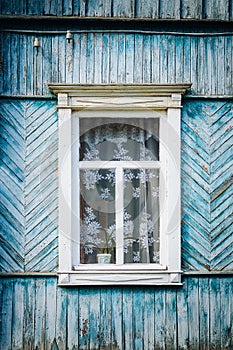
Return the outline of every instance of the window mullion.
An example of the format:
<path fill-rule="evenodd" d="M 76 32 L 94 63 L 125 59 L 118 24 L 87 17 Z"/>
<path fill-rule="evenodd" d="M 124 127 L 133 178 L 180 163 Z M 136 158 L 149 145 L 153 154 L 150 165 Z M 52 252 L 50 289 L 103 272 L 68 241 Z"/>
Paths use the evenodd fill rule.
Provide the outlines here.
<path fill-rule="evenodd" d="M 121 167 L 120 164 L 116 167 L 116 197 L 115 201 L 116 209 L 116 264 L 123 264 L 124 262 L 124 246 L 123 233 L 124 235 L 123 228 L 123 210 L 124 206 L 123 185 L 123 170 L 122 165 Z"/>

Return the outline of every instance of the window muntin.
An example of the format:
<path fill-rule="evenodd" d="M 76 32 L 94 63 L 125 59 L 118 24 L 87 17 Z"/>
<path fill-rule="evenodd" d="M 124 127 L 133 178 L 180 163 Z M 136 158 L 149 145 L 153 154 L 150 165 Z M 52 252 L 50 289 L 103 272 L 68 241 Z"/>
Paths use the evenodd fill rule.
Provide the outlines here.
<path fill-rule="evenodd" d="M 80 223 L 80 263 L 92 264 L 97 262 L 98 254 L 107 253 L 111 254 L 111 263 L 120 264 L 135 263 L 160 264 L 159 191 L 159 118 L 153 118 L 125 118 L 121 120 L 114 118 L 80 118 L 80 210 L 81 214 Z"/>

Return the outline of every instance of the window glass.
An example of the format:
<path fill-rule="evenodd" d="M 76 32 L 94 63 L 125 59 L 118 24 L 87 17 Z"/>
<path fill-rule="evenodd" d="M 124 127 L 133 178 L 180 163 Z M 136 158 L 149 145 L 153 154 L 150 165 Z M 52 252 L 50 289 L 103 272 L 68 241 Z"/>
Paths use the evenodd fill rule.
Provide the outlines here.
<path fill-rule="evenodd" d="M 124 161 L 137 160 L 159 160 L 159 144 L 158 140 L 159 128 L 159 123 L 158 119 L 151 119 L 153 118 L 143 119 L 131 118 L 123 119 L 120 124 L 118 118 L 109 118 L 106 124 L 106 118 L 80 118 L 81 149 L 80 160 L 110 160 Z"/>

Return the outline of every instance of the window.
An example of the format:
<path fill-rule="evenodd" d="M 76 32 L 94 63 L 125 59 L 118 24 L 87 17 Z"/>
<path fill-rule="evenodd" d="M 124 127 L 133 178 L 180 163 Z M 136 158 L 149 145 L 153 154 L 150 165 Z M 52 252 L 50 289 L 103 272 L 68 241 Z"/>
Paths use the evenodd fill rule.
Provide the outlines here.
<path fill-rule="evenodd" d="M 143 285 L 166 284 L 180 284 L 180 120 L 181 96 L 191 84 L 147 85 L 59 85 L 51 84 L 50 87 L 58 96 L 59 134 L 59 284 L 64 285 L 139 284 Z"/>

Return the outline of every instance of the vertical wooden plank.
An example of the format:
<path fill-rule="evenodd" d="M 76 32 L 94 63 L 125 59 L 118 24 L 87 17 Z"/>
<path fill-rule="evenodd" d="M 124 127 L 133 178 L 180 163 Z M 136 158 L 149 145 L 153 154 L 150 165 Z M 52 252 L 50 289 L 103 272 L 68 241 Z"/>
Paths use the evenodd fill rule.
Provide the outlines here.
<path fill-rule="evenodd" d="M 184 48 L 184 44 L 183 37 L 178 37 L 180 38 L 175 38 L 175 81 L 178 82 L 182 82 L 183 80 L 183 75 L 184 59 L 184 55 L 190 55 L 190 53 L 185 51 Z"/>
<path fill-rule="evenodd" d="M 144 290 L 140 288 L 138 288 L 133 290 L 133 311 L 132 315 L 133 319 L 133 324 L 134 344 L 133 349 L 138 350 L 140 350 L 144 348 L 143 340 L 144 332 L 143 324 L 144 306 Z"/>
<path fill-rule="evenodd" d="M 130 35 L 126 35 L 125 38 L 125 52 L 126 56 L 125 61 L 126 67 L 125 65 L 126 75 L 126 83 L 131 83 L 133 82 L 134 66 L 134 35 L 132 34 Z"/>
<path fill-rule="evenodd" d="M 118 81 L 118 39 L 117 35 L 115 35 L 111 34 L 110 37 L 110 42 L 109 42 L 111 50 L 110 51 L 110 64 L 109 79 L 109 83 L 117 83 Z"/>
<path fill-rule="evenodd" d="M 152 58 L 151 56 L 152 62 L 152 83 L 158 83 L 160 78 L 160 49 L 159 40 L 160 40 L 158 35 L 154 35 L 153 37 L 152 35 Z"/>
<path fill-rule="evenodd" d="M 123 291 L 123 337 L 124 346 L 125 350 L 129 350 L 134 348 L 134 340 L 133 319 L 133 289 L 131 288 L 124 288 Z"/>
<path fill-rule="evenodd" d="M 54 82 L 58 82 L 59 80 L 59 73 L 58 69 L 59 63 L 59 45 L 58 36 L 53 36 L 51 39 L 52 43 L 51 44 L 52 46 L 51 51 L 52 49 L 51 62 L 51 68 L 52 72 L 51 81 Z"/>
<path fill-rule="evenodd" d="M 99 347 L 99 341 L 100 335 L 99 331 L 100 327 L 100 290 L 99 288 L 95 288 L 89 292 L 88 298 L 90 303 L 89 316 L 90 325 L 89 332 L 90 345 L 90 349 L 98 349 Z"/>
<path fill-rule="evenodd" d="M 66 42 L 65 35 L 63 35 L 58 37 L 58 66 L 59 82 L 61 83 L 65 83 L 66 81 L 66 59 L 65 61 L 66 53 Z"/>
<path fill-rule="evenodd" d="M 188 307 L 187 303 L 188 291 L 188 279 L 185 279 L 181 288 L 177 290 L 177 343 L 178 349 L 188 350 L 189 349 L 188 338 Z"/>
<path fill-rule="evenodd" d="M 111 0 L 88 0 L 87 12 L 87 16 L 90 17 L 107 17 L 111 16 Z"/>
<path fill-rule="evenodd" d="M 12 345 L 11 341 L 14 336 L 13 334 L 12 336 L 12 328 L 13 320 L 12 316 L 13 308 L 13 283 L 10 279 L 6 279 L 1 281 L 1 294 L 0 292 L 1 297 L 0 301 L 1 303 L 0 318 L 0 350 L 11 349 Z"/>
<path fill-rule="evenodd" d="M 66 39 L 66 45 L 65 49 L 66 55 L 65 62 L 66 60 L 66 83 L 72 83 L 73 77 L 73 68 L 74 64 L 73 59 L 73 38 L 69 43 Z"/>
<path fill-rule="evenodd" d="M 221 309 L 220 288 L 220 281 L 218 277 L 215 277 L 210 279 L 210 327 L 209 332 L 210 330 L 210 348 L 213 349 L 221 349 L 221 337 L 220 333 L 221 325 Z"/>
<path fill-rule="evenodd" d="M 100 345 L 100 349 L 110 349 L 112 344 L 112 293 L 112 289 L 110 288 L 101 288 L 100 293 L 100 322 L 99 333 Z"/>
<path fill-rule="evenodd" d="M 165 301 L 166 289 L 160 288 L 156 288 L 155 291 L 155 324 L 154 322 L 155 330 L 155 349 L 159 349 L 164 350 L 166 349 L 166 323 L 165 310 L 166 306 Z"/>
<path fill-rule="evenodd" d="M 112 291 L 112 330 L 111 328 L 112 336 L 112 349 L 117 348 L 115 349 L 120 348 L 119 349 L 123 348 L 123 334 L 125 334 L 123 328 L 123 316 L 124 318 L 123 311 L 123 298 L 124 296 L 123 289 L 119 288 L 113 288 Z"/>
<path fill-rule="evenodd" d="M 199 348 L 199 298 L 198 283 L 198 279 L 196 278 L 189 278 L 188 283 L 188 324 L 189 340 L 189 344 L 190 348 Z"/>
<path fill-rule="evenodd" d="M 135 15 L 135 0 L 127 0 L 123 1 L 119 0 L 114 0 L 113 5 L 113 15 L 114 17 L 118 17 L 133 18 Z"/>
<path fill-rule="evenodd" d="M 95 59 L 94 64 L 94 77 L 93 79 L 96 84 L 101 83 L 102 83 L 102 73 L 103 69 L 102 65 L 103 47 L 103 35 L 101 34 L 95 34 L 94 39 L 94 49 L 95 51 L 94 55 Z"/>
<path fill-rule="evenodd" d="M 168 83 L 174 83 L 175 81 L 175 74 L 176 68 L 175 63 L 176 65 L 175 47 L 175 38 L 171 36 L 170 36 L 167 38 L 168 42 Z"/>
<path fill-rule="evenodd" d="M 20 46 L 18 41 L 19 37 L 19 35 L 16 35 L 12 34 L 11 37 L 11 50 L 12 54 L 11 61 L 11 82 L 13 82 L 11 85 L 11 92 L 13 95 L 17 95 L 19 90 L 19 85 L 18 87 L 19 79 L 19 69 L 18 71 L 19 66 L 18 62 L 19 54 L 19 50 Z"/>
<path fill-rule="evenodd" d="M 81 41 L 80 56 L 80 64 L 79 62 L 80 70 L 80 83 L 87 83 L 87 34 L 83 34 L 81 37 Z"/>
<path fill-rule="evenodd" d="M 205 92 L 205 73 L 204 57 L 205 53 L 204 46 L 204 38 L 202 37 L 200 37 L 198 41 L 198 53 L 197 51 L 198 59 L 198 78 L 197 76 L 198 82 L 198 86 L 197 93 L 200 94 L 204 94 Z"/>
<path fill-rule="evenodd" d="M 80 349 L 97 349 L 99 346 L 99 338 L 100 316 L 100 292 L 98 288 L 92 289 L 80 289 L 79 300 L 80 301 L 79 306 L 79 310 L 80 336 Z"/>
<path fill-rule="evenodd" d="M 62 15 L 67 16 L 72 16 L 73 12 L 73 1 L 71 0 L 63 0 Z"/>
<path fill-rule="evenodd" d="M 45 293 L 45 289 L 46 285 L 44 279 L 36 279 L 35 284 L 36 291 L 35 300 L 35 342 L 34 347 L 42 350 L 45 349 L 45 314 L 46 310 Z"/>
<path fill-rule="evenodd" d="M 142 61 L 143 43 L 143 36 L 139 34 L 135 34 L 135 45 L 134 64 L 134 83 L 141 83 L 142 81 Z"/>
<path fill-rule="evenodd" d="M 48 88 L 48 84 L 51 80 L 52 79 L 51 64 L 52 48 L 51 38 L 48 36 L 44 36 L 43 39 L 43 52 L 42 71 L 43 76 L 42 81 L 42 93 L 43 95 L 47 95 L 49 92 Z"/>
<path fill-rule="evenodd" d="M 66 289 L 62 288 L 58 288 L 57 291 L 57 296 L 56 303 L 57 301 L 56 308 L 56 336 L 56 340 L 57 346 L 59 350 L 66 350 L 67 348 L 67 293 Z"/>
<path fill-rule="evenodd" d="M 33 75 L 34 56 L 33 53 L 34 49 L 33 44 L 33 36 L 27 36 L 27 74 L 27 95 L 33 95 L 33 80 L 34 82 Z"/>
<path fill-rule="evenodd" d="M 166 349 L 173 350 L 177 349 L 177 315 L 176 308 L 177 310 L 176 293 L 176 289 L 166 289 L 166 299 L 165 297 L 166 303 L 165 312 L 167 313 L 165 314 L 166 320 Z"/>
<path fill-rule="evenodd" d="M 24 289 L 25 291 L 24 316 L 24 349 L 30 349 L 34 348 L 35 342 L 35 295 L 36 291 L 35 284 L 35 280 L 33 279 L 29 279 L 25 281 Z"/>
<path fill-rule="evenodd" d="M 143 40 L 143 78 L 142 76 L 143 83 L 150 83 L 152 79 L 151 76 L 151 36 L 147 35 L 144 35 Z"/>
<path fill-rule="evenodd" d="M 140 18 L 151 18 L 158 19 L 159 17 L 159 0 L 149 1 L 140 1 L 136 0 L 136 10 L 135 17 Z"/>
<path fill-rule="evenodd" d="M 198 72 L 198 42 L 197 44 L 198 39 L 197 37 L 193 37 L 189 40 L 191 40 L 191 45 L 190 58 L 190 62 L 191 68 L 190 66 L 191 71 L 190 73 L 190 77 L 192 84 L 192 90 L 196 92 L 198 89 L 197 70 Z M 185 55 L 189 53 L 184 52 L 184 56 Z"/>
<path fill-rule="evenodd" d="M 191 80 L 191 64 L 190 60 L 191 42 L 191 38 L 189 37 L 184 37 L 183 46 L 184 44 L 184 52 L 186 53 L 184 56 L 183 76 L 183 82 L 190 82 Z"/>
<path fill-rule="evenodd" d="M 205 1 L 204 14 L 204 18 L 209 19 L 229 20 L 229 0 L 207 0 Z"/>
<path fill-rule="evenodd" d="M 68 328 L 67 337 L 67 347 L 68 349 L 77 350 L 79 349 L 79 292 L 78 288 L 70 288 L 72 289 L 67 289 L 67 330 Z"/>
<path fill-rule="evenodd" d="M 209 348 L 209 326 L 210 328 L 209 319 L 209 301 L 211 297 L 209 289 L 209 278 L 199 278 L 199 327 L 200 337 L 199 342 L 200 350 L 208 350 Z"/>
<path fill-rule="evenodd" d="M 57 282 L 56 278 L 48 278 L 46 282 L 46 315 L 45 313 L 46 322 L 45 335 L 46 333 L 45 340 L 45 349 L 50 349 L 51 345 L 56 337 L 56 321 L 57 317 L 56 315 L 57 311 L 57 307 L 56 303 L 57 299 Z"/>
<path fill-rule="evenodd" d="M 154 288 L 146 288 L 144 294 L 144 299 L 143 304 L 144 308 L 143 321 L 143 330 L 144 328 L 143 335 L 144 349 L 153 350 L 155 349 L 155 332 L 154 334 L 155 329 L 154 327 L 155 323 L 154 302 L 155 304 Z"/>
<path fill-rule="evenodd" d="M 38 36 L 39 41 L 40 43 L 40 47 L 36 48 L 35 47 L 33 48 L 34 60 L 34 94 L 36 95 L 40 95 L 42 94 L 42 90 L 43 84 L 42 86 L 43 73 L 42 69 L 43 53 L 43 38 Z"/>
<path fill-rule="evenodd" d="M 233 292 L 232 277 L 227 277 L 229 278 L 221 278 L 220 283 L 220 287 L 221 309 L 221 348 L 224 349 L 232 349 L 233 345 L 232 333 L 233 329 L 233 322 L 232 324 L 233 316 L 233 307 L 232 303 L 233 297 Z"/>
<path fill-rule="evenodd" d="M 3 83 L 3 93 L 6 94 L 11 94 L 11 83 L 10 85 L 11 79 L 11 35 L 8 33 L 4 33 L 3 38 L 3 42 L 2 46 L 3 52 L 3 72 L 4 76 Z"/>
<path fill-rule="evenodd" d="M 180 19 L 180 0 L 168 1 L 160 0 L 160 13 L 159 17 L 162 18 L 169 19 L 171 18 L 176 19 Z"/>
<path fill-rule="evenodd" d="M 125 59 L 126 55 L 125 48 L 125 35 L 123 34 L 119 34 L 118 39 L 118 75 L 117 79 L 118 78 L 117 82 L 120 83 L 125 83 L 125 67 L 126 63 Z"/>
<path fill-rule="evenodd" d="M 210 37 L 211 38 L 206 37 L 205 40 L 204 44 L 205 46 L 205 54 L 204 59 L 205 59 L 204 63 L 206 68 L 205 81 L 205 94 L 209 94 L 208 95 L 211 93 L 212 81 L 212 71 L 211 52 L 211 48 L 212 38 Z"/>
<path fill-rule="evenodd" d="M 225 55 L 224 38 L 223 36 L 219 36 L 218 38 L 218 42 L 217 59 L 218 59 L 217 66 L 217 83 L 218 89 L 217 94 L 222 95 L 224 95 L 225 77 Z"/>
<path fill-rule="evenodd" d="M 167 36 L 163 35 L 161 35 L 160 40 L 160 82 L 167 83 L 168 79 L 168 59 Z"/>
<path fill-rule="evenodd" d="M 226 37 L 225 38 L 225 85 L 224 83 L 225 89 L 225 94 L 230 96 L 233 84 L 233 74 L 231 73 L 233 68 L 233 63 L 232 65 L 233 59 L 233 54 L 232 50 L 233 44 L 233 37 L 228 36 Z"/>
<path fill-rule="evenodd" d="M 73 5 L 72 3 L 73 9 L 73 15 L 75 16 L 79 16 L 80 14 L 80 0 L 73 0 Z"/>
<path fill-rule="evenodd" d="M 12 349 L 23 349 L 23 333 L 24 313 L 24 300 L 25 302 L 24 293 L 24 282 L 22 279 L 18 279 L 14 281 L 13 294 L 13 298 L 12 319 Z"/>
<path fill-rule="evenodd" d="M 95 47 L 94 49 L 95 44 L 94 40 L 95 34 L 91 33 L 89 33 L 87 37 L 87 82 L 88 84 L 93 83 L 94 83 L 94 75 L 95 57 Z"/>
<path fill-rule="evenodd" d="M 74 42 L 73 47 L 74 52 L 73 53 L 73 82 L 75 83 L 79 83 L 80 81 L 80 56 L 81 36 L 80 34 L 74 34 L 73 39 Z"/>
<path fill-rule="evenodd" d="M 110 39 L 109 34 L 103 33 L 103 44 L 102 63 L 102 82 L 105 83 L 109 83 L 110 79 L 109 75 L 110 69 Z"/>
<path fill-rule="evenodd" d="M 181 0 L 181 18 L 186 19 L 201 19 L 202 17 L 202 1 L 198 0 L 193 0 L 191 4 L 190 0 Z"/>

